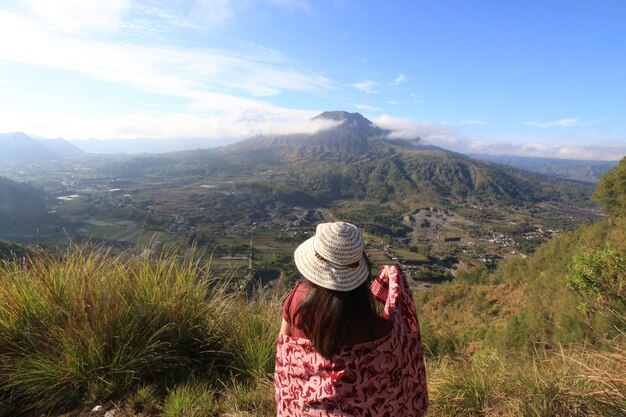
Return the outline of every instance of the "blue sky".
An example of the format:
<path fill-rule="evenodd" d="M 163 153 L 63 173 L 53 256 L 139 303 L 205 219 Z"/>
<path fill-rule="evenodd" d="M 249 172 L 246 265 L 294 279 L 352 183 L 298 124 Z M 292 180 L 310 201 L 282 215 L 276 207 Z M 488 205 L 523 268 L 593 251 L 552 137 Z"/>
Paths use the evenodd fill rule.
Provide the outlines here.
<path fill-rule="evenodd" d="M 313 131 L 322 127 L 308 120 L 323 110 L 358 111 L 399 137 L 420 136 L 424 141 L 457 151 L 589 159 L 618 159 L 626 155 L 626 2 L 616 1 L 492 1 L 222 0 L 106 0 L 7 0 L 0 3 L 0 132 L 20 131 L 45 137 L 86 138 L 202 138 L 208 145 L 261 133 Z"/>

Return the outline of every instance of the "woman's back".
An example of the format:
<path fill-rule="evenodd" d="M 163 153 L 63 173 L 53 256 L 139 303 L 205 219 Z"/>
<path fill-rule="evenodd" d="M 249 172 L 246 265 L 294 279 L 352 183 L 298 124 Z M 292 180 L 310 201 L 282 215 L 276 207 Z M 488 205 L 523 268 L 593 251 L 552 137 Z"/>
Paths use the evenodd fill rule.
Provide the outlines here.
<path fill-rule="evenodd" d="M 372 292 L 377 300 L 385 304 L 385 316 L 391 320 L 393 328 L 389 336 L 345 348 L 331 358 L 324 357 L 317 351 L 309 340 L 283 335 L 279 337 L 274 379 L 278 416 L 424 416 L 428 405 L 424 359 L 417 317 L 410 290 L 400 270 L 394 266 L 384 267 L 372 286 Z"/>
<path fill-rule="evenodd" d="M 391 322 L 382 318 L 376 314 L 368 314 L 364 315 L 358 315 L 348 327 L 342 347 L 349 346 L 374 340 L 385 336 L 390 333 L 392 326 Z M 312 289 L 311 284 L 306 281 L 299 282 L 288 296 L 284 304 L 282 315 L 285 320 L 290 326 L 290 336 L 306 339 L 311 339 L 306 331 L 306 327 L 298 313 L 299 308 Z"/>

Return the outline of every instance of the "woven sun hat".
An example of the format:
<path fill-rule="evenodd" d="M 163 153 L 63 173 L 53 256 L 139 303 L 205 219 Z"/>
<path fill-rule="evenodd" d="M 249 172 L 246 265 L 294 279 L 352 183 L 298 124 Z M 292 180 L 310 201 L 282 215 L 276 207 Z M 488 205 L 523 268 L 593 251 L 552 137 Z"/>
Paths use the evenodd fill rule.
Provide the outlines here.
<path fill-rule="evenodd" d="M 365 282 L 369 275 L 369 269 L 364 253 L 364 243 L 361 233 L 355 225 L 344 222 L 335 222 L 333 223 L 322 223 L 317 226 L 315 235 L 304 242 L 295 250 L 294 256 L 296 265 L 301 274 L 308 280 L 321 287 L 339 291 L 351 291 Z"/>

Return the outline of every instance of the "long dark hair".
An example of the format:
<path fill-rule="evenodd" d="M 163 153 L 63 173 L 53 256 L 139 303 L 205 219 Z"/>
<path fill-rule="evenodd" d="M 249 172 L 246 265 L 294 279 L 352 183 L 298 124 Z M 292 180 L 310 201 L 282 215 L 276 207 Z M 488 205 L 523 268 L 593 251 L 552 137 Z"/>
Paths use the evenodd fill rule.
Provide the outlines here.
<path fill-rule="evenodd" d="M 353 290 L 345 292 L 326 289 L 307 281 L 311 288 L 296 310 L 295 321 L 304 331 L 316 350 L 324 357 L 329 358 L 338 352 L 344 343 L 353 324 L 377 315 L 372 294 L 370 290 L 370 278 Z"/>

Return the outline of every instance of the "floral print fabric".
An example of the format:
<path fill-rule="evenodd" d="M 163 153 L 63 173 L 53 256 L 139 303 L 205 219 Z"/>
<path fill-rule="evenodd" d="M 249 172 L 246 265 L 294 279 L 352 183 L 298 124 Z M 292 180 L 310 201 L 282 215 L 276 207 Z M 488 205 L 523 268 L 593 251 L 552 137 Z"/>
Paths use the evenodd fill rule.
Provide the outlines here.
<path fill-rule="evenodd" d="M 393 322 L 393 329 L 386 337 L 348 347 L 328 360 L 316 352 L 309 340 L 290 336 L 281 335 L 278 341 L 274 380 L 278 417 L 313 416 L 317 417 L 336 416 L 398 417 L 407 416 L 423 416 L 427 410 L 428 402 L 423 352 L 417 316 L 410 289 L 400 269 L 395 266 L 385 266 L 372 284 L 371 290 L 376 300 L 385 304 L 383 317 Z"/>

